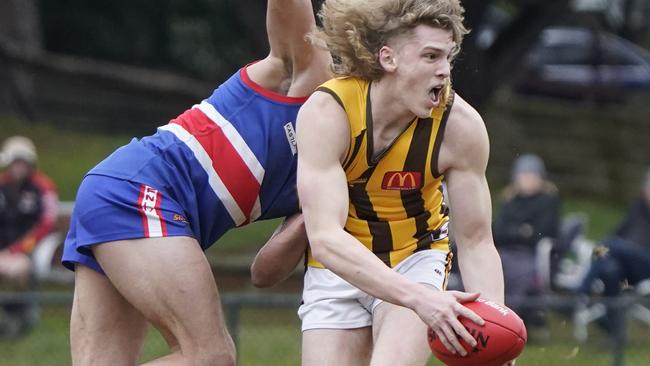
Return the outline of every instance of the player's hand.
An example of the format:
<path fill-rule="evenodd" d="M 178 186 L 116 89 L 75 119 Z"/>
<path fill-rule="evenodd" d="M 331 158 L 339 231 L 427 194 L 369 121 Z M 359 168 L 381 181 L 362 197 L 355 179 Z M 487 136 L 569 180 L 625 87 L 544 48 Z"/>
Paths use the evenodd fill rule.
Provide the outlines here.
<path fill-rule="evenodd" d="M 420 317 L 435 333 L 445 347 L 452 353 L 466 356 L 467 352 L 460 342 L 458 338 L 459 337 L 472 347 L 476 346 L 477 342 L 465 328 L 457 317 L 461 316 L 467 318 L 479 325 L 483 325 L 485 321 L 475 313 L 461 304 L 465 302 L 475 301 L 479 297 L 479 293 L 467 293 L 456 291 L 434 291 L 429 290 L 421 303 L 414 310 Z"/>
<path fill-rule="evenodd" d="M 515 360 L 512 360 L 503 366 L 515 366 L 516 362 L 516 358 Z"/>

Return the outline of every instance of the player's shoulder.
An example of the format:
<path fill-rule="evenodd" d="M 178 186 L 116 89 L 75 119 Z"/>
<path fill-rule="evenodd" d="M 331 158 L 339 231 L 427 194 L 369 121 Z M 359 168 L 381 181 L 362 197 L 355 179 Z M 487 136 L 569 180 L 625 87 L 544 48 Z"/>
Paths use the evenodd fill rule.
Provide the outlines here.
<path fill-rule="evenodd" d="M 365 96 L 370 82 L 362 79 L 351 77 L 337 77 L 331 79 L 320 85 L 316 90 L 328 94 L 342 107 L 346 110 L 363 107 L 362 102 L 366 100 Z"/>
<path fill-rule="evenodd" d="M 298 113 L 299 129 L 301 124 L 305 124 L 309 126 L 320 126 L 327 129 L 338 130 L 340 126 L 347 131 L 347 123 L 348 119 L 346 105 L 337 94 L 326 88 L 318 88 L 307 100 Z"/>
<path fill-rule="evenodd" d="M 321 84 L 318 89 L 330 89 L 330 90 L 342 93 L 349 92 L 358 92 L 362 90 L 367 89 L 369 82 L 365 80 L 353 77 L 347 76 L 343 76 L 339 77 L 335 77 L 328 80 Z"/>
<path fill-rule="evenodd" d="M 212 104 L 220 110 L 254 111 L 262 111 L 269 107 L 275 110 L 285 108 L 292 109 L 303 104 L 307 99 L 309 94 L 317 84 L 313 84 L 309 93 L 299 94 L 290 91 L 292 87 L 291 78 L 286 76 L 286 73 L 279 71 L 283 69 L 269 57 L 263 60 L 250 63 L 240 69 L 229 79 L 218 87 L 207 101 Z M 250 98 L 257 95 L 262 98 Z"/>
<path fill-rule="evenodd" d="M 455 94 L 444 132 L 444 136 L 439 161 L 441 172 L 451 168 L 465 168 L 473 166 L 483 166 L 487 161 L 489 153 L 489 142 L 486 128 L 483 120 L 479 112 L 460 96 Z"/>
<path fill-rule="evenodd" d="M 309 98 L 299 111 L 297 121 L 298 150 L 303 152 L 297 156 L 305 156 L 304 152 L 309 151 L 317 155 L 321 155 L 331 153 L 341 161 L 347 150 L 350 133 L 350 127 L 344 107 L 340 103 L 332 94 L 322 91 L 316 90 Z M 328 141 L 325 147 L 323 141 Z"/>
<path fill-rule="evenodd" d="M 304 115 L 308 113 L 315 113 L 321 116 L 325 116 L 333 111 L 341 110 L 345 110 L 345 106 L 339 94 L 330 88 L 321 86 L 312 93 L 299 111 L 299 115 Z"/>
<path fill-rule="evenodd" d="M 454 99 L 448 119 L 445 134 L 445 140 L 450 140 L 454 142 L 453 145 L 461 148 L 466 147 L 470 147 L 477 144 L 486 144 L 488 141 L 487 130 L 483 119 L 477 110 L 459 95 L 455 94 Z"/>
<path fill-rule="evenodd" d="M 485 125 L 483 119 L 477 110 L 457 93 L 454 95 L 454 101 L 451 107 L 449 118 L 450 126 L 453 126 L 464 131 L 466 130 L 484 129 Z"/>

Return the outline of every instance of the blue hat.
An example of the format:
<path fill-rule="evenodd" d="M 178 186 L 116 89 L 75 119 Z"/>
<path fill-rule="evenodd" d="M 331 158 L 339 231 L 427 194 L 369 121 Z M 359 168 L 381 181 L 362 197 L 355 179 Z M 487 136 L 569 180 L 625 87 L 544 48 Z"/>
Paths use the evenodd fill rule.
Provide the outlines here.
<path fill-rule="evenodd" d="M 513 179 L 516 175 L 523 173 L 534 173 L 544 177 L 546 174 L 545 166 L 543 160 L 538 156 L 534 154 L 524 154 L 517 158 L 513 164 L 512 171 L 512 175 Z"/>

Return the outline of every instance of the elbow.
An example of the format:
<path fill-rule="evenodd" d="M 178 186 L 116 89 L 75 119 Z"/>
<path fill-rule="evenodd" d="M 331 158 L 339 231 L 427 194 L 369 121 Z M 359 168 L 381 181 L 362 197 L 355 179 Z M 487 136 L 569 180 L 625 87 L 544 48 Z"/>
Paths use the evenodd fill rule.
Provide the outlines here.
<path fill-rule="evenodd" d="M 271 271 L 262 269 L 258 266 L 256 261 L 254 261 L 250 269 L 251 281 L 253 285 L 257 288 L 267 288 L 271 287 L 278 282 L 274 279 Z"/>
<path fill-rule="evenodd" d="M 251 276 L 251 280 L 254 287 L 262 289 L 264 288 L 268 288 L 272 287 L 275 283 L 265 278 L 261 277 Z"/>
<path fill-rule="evenodd" d="M 473 252 L 485 252 L 498 251 L 494 240 L 485 238 L 477 238 L 472 240 L 456 240 L 457 250 L 459 254 L 459 258 L 464 255 L 460 253 Z M 500 245 L 504 245 L 505 242 L 501 242 Z"/>
<path fill-rule="evenodd" d="M 328 243 L 330 242 L 326 236 L 318 236 L 311 239 L 310 242 L 311 253 L 313 258 L 327 267 L 329 262 L 332 255 L 332 251 Z"/>

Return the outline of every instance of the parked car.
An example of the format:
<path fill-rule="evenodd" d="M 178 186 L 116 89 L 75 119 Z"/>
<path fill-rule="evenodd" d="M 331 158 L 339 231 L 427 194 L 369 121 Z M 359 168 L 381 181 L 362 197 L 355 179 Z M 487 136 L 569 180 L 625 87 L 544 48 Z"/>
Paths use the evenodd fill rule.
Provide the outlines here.
<path fill-rule="evenodd" d="M 516 83 L 517 91 L 528 94 L 538 94 L 556 97 L 583 99 L 589 98 L 597 100 L 622 100 L 627 92 L 635 90 L 650 90 L 650 53 L 628 41 L 613 34 L 602 31 L 595 31 L 579 27 L 550 27 L 542 31 L 538 40 L 526 57 L 523 72 Z"/>

